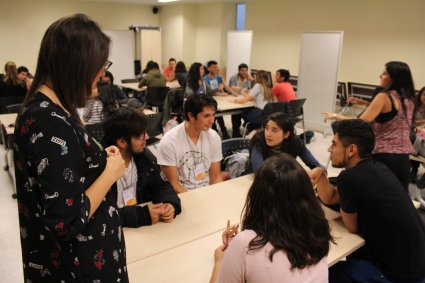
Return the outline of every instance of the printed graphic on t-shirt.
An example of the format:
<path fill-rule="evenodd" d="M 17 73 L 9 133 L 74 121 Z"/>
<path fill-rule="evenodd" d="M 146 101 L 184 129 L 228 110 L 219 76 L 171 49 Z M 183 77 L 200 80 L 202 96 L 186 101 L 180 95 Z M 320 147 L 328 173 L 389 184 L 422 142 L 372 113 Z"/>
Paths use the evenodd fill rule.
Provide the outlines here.
<path fill-rule="evenodd" d="M 179 163 L 178 172 L 179 180 L 183 186 L 189 189 L 197 188 L 203 186 L 209 185 L 209 177 L 208 173 L 210 165 L 207 158 L 200 152 L 193 150 L 185 152 Z"/>

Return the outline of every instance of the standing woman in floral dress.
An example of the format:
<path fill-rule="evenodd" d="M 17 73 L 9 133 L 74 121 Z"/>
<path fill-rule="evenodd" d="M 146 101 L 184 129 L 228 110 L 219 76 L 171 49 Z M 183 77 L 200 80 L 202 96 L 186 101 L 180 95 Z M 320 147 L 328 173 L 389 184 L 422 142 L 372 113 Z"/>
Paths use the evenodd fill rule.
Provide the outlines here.
<path fill-rule="evenodd" d="M 124 174 L 124 162 L 116 147 L 102 148 L 84 128 L 75 108 L 83 106 L 97 82 L 111 64 L 108 60 L 110 39 L 102 32 L 97 24 L 84 15 L 77 14 L 57 20 L 47 30 L 42 40 L 34 80 L 16 124 L 15 135 L 16 184 L 17 188 L 23 264 L 25 282 L 128 282 L 126 267 L 125 245 L 115 199 L 115 182 Z"/>

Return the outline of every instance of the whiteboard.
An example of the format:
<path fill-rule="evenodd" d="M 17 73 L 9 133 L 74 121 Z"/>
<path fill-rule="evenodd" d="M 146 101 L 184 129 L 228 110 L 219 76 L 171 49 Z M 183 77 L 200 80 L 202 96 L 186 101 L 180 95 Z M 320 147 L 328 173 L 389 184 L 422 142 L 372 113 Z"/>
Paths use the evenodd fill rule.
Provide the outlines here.
<path fill-rule="evenodd" d="M 227 82 L 231 77 L 238 72 L 238 64 L 244 63 L 250 66 L 251 51 L 252 45 L 252 31 L 228 31 L 227 42 L 227 61 L 226 70 Z"/>
<path fill-rule="evenodd" d="M 156 62 L 160 66 L 162 65 L 161 54 L 162 54 L 161 35 L 161 29 L 142 29 L 140 33 L 141 43 L 141 54 L 140 54 L 142 69 L 148 61 L 152 60 Z"/>
<path fill-rule="evenodd" d="M 300 98 L 307 98 L 303 108 L 306 128 L 313 130 L 325 132 L 330 129 L 329 124 L 325 124 L 322 112 L 334 112 L 336 101 L 339 65 L 342 48 L 343 36 L 343 31 L 338 31 L 334 32 L 304 32 L 301 36 L 301 46 L 297 96 Z"/>
<path fill-rule="evenodd" d="M 134 69 L 135 49 L 134 36 L 134 32 L 130 30 L 103 30 L 104 33 L 108 35 L 111 39 L 111 44 L 109 60 L 113 63 L 109 70 L 113 74 L 114 78 L 114 83 L 117 84 L 121 82 L 121 79 L 135 78 Z"/>

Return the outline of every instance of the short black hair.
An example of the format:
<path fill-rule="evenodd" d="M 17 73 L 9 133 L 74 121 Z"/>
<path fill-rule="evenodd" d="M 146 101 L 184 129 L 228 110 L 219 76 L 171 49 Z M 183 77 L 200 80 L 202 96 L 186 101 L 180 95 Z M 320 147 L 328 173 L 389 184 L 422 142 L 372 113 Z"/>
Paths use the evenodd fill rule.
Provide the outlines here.
<path fill-rule="evenodd" d="M 248 65 L 244 63 L 242 63 L 238 66 L 238 70 L 242 70 L 240 69 L 244 68 L 248 69 Z"/>
<path fill-rule="evenodd" d="M 284 69 L 281 69 L 277 70 L 277 71 L 281 77 L 284 77 L 284 82 L 287 82 L 289 80 L 290 74 L 289 70 Z"/>
<path fill-rule="evenodd" d="M 124 138 L 127 143 L 130 143 L 132 137 L 138 137 L 146 131 L 147 125 L 147 120 L 144 114 L 133 109 L 128 107 L 121 107 L 110 112 L 105 118 L 103 123 L 104 131 L 104 142 L 105 146 L 116 145 L 116 141 L 121 138 Z"/>
<path fill-rule="evenodd" d="M 24 66 L 21 66 L 17 68 L 17 72 L 18 74 L 22 72 L 24 72 L 29 73 L 29 72 L 28 68 Z"/>
<path fill-rule="evenodd" d="M 204 107 L 214 107 L 215 111 L 217 108 L 217 103 L 215 99 L 214 99 L 210 96 L 203 94 L 194 94 L 190 96 L 189 96 L 185 102 L 184 107 L 184 112 L 185 118 L 188 122 L 189 120 L 189 115 L 187 114 L 192 113 L 196 120 L 197 115 L 202 112 Z"/>
<path fill-rule="evenodd" d="M 218 64 L 217 61 L 211 60 L 207 62 L 207 66 L 208 68 L 213 65 L 217 65 Z"/>
<path fill-rule="evenodd" d="M 168 62 L 175 61 L 176 63 L 176 59 L 174 58 L 170 58 Z"/>
<path fill-rule="evenodd" d="M 337 121 L 331 125 L 335 135 L 337 134 L 343 145 L 346 147 L 354 143 L 357 146 L 358 152 L 360 158 L 370 158 L 373 150 L 375 146 L 375 136 L 372 128 L 370 124 L 360 119 L 349 119 L 345 120 Z"/>

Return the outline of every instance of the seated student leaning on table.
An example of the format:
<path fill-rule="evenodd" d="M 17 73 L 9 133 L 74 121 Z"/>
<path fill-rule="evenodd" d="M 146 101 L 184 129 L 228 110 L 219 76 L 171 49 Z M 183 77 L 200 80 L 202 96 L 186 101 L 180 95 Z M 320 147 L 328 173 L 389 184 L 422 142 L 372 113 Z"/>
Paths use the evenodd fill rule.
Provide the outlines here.
<path fill-rule="evenodd" d="M 294 121 L 289 118 L 286 114 L 279 112 L 270 115 L 266 120 L 264 129 L 255 134 L 250 143 L 249 149 L 250 157 L 250 171 L 257 172 L 263 162 L 269 157 L 283 152 L 288 154 L 295 158 L 299 156 L 304 163 L 311 169 L 318 167 L 326 168 L 320 164 L 295 133 L 294 125 Z"/>
<path fill-rule="evenodd" d="M 265 282 L 269 283 L 292 282 L 328 282 L 328 269 L 326 257 L 329 251 L 330 241 L 334 241 L 330 233 L 330 228 L 323 211 L 313 191 L 312 184 L 307 174 L 300 164 L 292 156 L 282 153 L 266 160 L 257 173 L 248 193 L 241 222 L 242 232 L 237 235 L 237 226 L 230 227 L 229 222 L 222 236 L 223 243 L 215 252 L 215 265 L 210 283 L 217 282 L 233 283 L 240 282 Z"/>
<path fill-rule="evenodd" d="M 141 88 L 145 86 L 150 87 L 165 87 L 167 81 L 160 71 L 158 63 L 157 63 L 153 61 L 149 61 L 146 68 L 147 73 L 141 80 L 139 84 L 139 88 Z"/>
<path fill-rule="evenodd" d="M 184 113 L 186 121 L 175 127 L 166 133 L 159 143 L 157 157 L 162 171 L 177 193 L 185 192 L 189 189 L 193 189 L 216 183 L 223 181 L 221 174 L 221 162 L 222 158 L 221 139 L 217 133 L 210 128 L 214 122 L 214 115 L 217 108 L 217 102 L 211 97 L 204 94 L 196 94 L 188 97 L 184 105 Z"/>
<path fill-rule="evenodd" d="M 248 127 L 249 131 L 254 129 L 261 128 L 262 122 L 262 111 L 267 103 L 272 102 L 277 100 L 272 94 L 268 80 L 268 75 L 266 71 L 260 70 L 256 76 L 256 83 L 252 89 L 248 93 L 244 91 L 241 92 L 243 98 L 235 98 L 234 103 L 245 103 L 248 101 L 255 101 L 255 108 L 245 111 L 242 115 L 243 119 L 247 122 L 249 122 Z"/>
<path fill-rule="evenodd" d="M 341 261 L 331 268 L 329 274 L 330 282 L 425 282 L 425 228 L 408 194 L 399 180 L 387 166 L 380 162 L 371 159 L 372 153 L 375 143 L 375 135 L 370 125 L 363 120 L 352 119 L 335 122 L 333 126 L 335 135 L 328 150 L 331 154 L 332 167 L 347 169 L 339 174 L 336 187 L 329 182 L 321 168 L 313 169 L 323 172 L 318 178 L 311 178 L 316 185 L 320 199 L 327 205 L 340 203 L 340 213 L 345 226 L 351 233 L 361 233 L 365 240 L 364 253 L 357 253 L 357 256 L 347 257 L 347 261 Z"/>
<path fill-rule="evenodd" d="M 119 209 L 119 213 L 124 227 L 137 227 L 154 224 L 159 221 L 168 222 L 172 222 L 175 216 L 181 213 L 181 208 L 180 199 L 174 191 L 170 184 L 162 179 L 160 169 L 157 164 L 155 156 L 146 147 L 146 140 L 148 137 L 146 132 L 147 120 L 143 114 L 133 109 L 127 107 L 123 107 L 110 112 L 104 122 L 105 136 L 105 143 L 109 146 L 117 146 L 125 162 L 126 169 L 124 176 L 117 181 L 117 204 Z M 136 205 L 151 201 L 154 203 L 142 207 Z"/>

